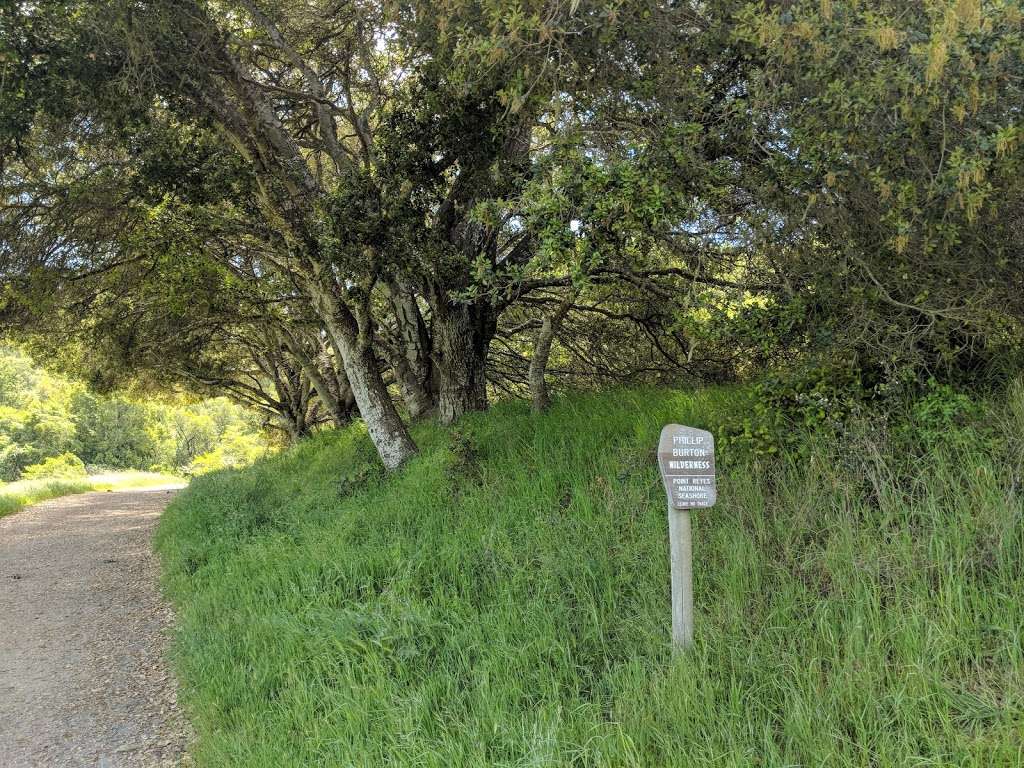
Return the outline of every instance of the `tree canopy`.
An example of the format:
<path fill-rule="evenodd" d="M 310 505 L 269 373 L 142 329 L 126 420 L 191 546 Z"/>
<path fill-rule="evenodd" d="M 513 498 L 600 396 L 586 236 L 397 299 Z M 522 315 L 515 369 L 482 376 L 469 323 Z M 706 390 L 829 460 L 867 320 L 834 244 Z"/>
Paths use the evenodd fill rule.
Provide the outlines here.
<path fill-rule="evenodd" d="M 938 378 L 995 377 L 1018 360 L 1021 314 L 1022 16 L 1015 2 L 861 0 L 770 1 L 530 0 L 526 2 L 379 0 L 116 2 L 38 0 L 0 10 L 0 186 L 0 320 L 17 333 L 86 343 L 94 370 L 220 392 L 266 412 L 294 439 L 323 423 L 362 418 L 385 466 L 395 469 L 416 451 L 406 422 L 433 416 L 448 424 L 503 394 L 528 394 L 543 409 L 550 385 L 578 387 L 627 381 L 724 381 L 779 371 L 849 381 L 875 392 Z"/>

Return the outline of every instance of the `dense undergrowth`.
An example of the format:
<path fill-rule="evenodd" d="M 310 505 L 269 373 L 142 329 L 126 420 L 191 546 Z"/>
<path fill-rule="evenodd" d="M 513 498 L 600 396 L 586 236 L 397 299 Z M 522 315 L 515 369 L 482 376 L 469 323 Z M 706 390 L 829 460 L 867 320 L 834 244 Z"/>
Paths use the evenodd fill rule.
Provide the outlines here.
<path fill-rule="evenodd" d="M 622 391 L 563 399 L 545 416 L 532 415 L 522 403 L 505 403 L 450 430 L 431 425 L 416 427 L 421 455 L 393 478 L 381 475 L 366 436 L 356 428 L 320 436 L 247 469 L 200 477 L 176 499 L 157 533 L 168 592 L 178 607 L 177 665 L 199 738 L 194 752 L 199 766 L 437 766 L 1017 766 L 1024 755 L 1024 549 L 1017 436 L 1024 431 L 1024 406 L 999 404 L 965 422 L 932 425 L 912 439 L 865 426 L 766 460 L 747 458 L 736 448 L 720 469 L 719 506 L 694 515 L 697 645 L 674 659 L 669 649 L 668 565 L 664 498 L 653 451 L 661 425 L 671 421 L 720 430 L 743 401 L 742 392 L 726 389 L 700 392 Z"/>

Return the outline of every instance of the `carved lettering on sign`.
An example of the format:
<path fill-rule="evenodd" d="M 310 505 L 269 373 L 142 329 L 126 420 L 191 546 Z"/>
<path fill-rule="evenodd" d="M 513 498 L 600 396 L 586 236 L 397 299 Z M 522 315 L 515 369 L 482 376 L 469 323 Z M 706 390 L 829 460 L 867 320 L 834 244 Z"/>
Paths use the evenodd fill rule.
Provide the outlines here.
<path fill-rule="evenodd" d="M 710 432 L 675 424 L 664 426 L 661 434 L 658 451 L 659 466 L 670 504 L 677 509 L 709 508 L 715 504 L 717 497 L 715 472 L 714 439 Z"/>

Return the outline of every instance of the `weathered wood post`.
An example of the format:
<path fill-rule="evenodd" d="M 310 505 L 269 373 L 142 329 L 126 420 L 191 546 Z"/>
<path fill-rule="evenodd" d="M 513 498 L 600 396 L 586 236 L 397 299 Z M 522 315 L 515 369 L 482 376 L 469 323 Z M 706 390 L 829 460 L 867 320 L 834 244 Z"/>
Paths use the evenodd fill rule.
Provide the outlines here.
<path fill-rule="evenodd" d="M 668 516 L 671 572 L 672 628 L 673 647 L 678 650 L 687 649 L 692 645 L 694 629 L 692 569 L 692 548 L 690 510 L 696 508 L 709 508 L 715 504 L 717 496 L 715 477 L 714 439 L 710 432 L 674 424 L 664 426 L 661 433 L 658 450 L 659 465 L 668 500 Z"/>

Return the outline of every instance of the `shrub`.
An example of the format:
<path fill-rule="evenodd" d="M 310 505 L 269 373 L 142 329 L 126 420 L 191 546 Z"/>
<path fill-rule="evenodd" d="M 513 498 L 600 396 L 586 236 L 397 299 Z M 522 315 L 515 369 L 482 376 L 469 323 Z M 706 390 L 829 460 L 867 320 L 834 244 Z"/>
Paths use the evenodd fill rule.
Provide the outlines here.
<path fill-rule="evenodd" d="M 849 421 L 870 412 L 882 413 L 893 401 L 893 395 L 898 389 L 875 373 L 865 371 L 851 361 L 823 361 L 818 363 L 787 367 L 763 376 L 753 388 L 746 406 L 729 415 L 719 429 L 719 444 L 726 462 L 747 455 L 770 456 L 785 451 L 806 451 L 808 434 L 835 435 L 841 432 Z"/>
<path fill-rule="evenodd" d="M 213 450 L 197 455 L 185 470 L 188 475 L 199 475 L 222 469 L 246 467 L 267 453 L 266 446 L 259 437 L 237 426 L 231 426 L 226 432 Z"/>
<path fill-rule="evenodd" d="M 51 478 L 79 478 L 87 476 L 85 465 L 83 461 L 73 453 L 68 452 L 54 457 L 50 457 L 39 463 L 27 467 L 23 470 L 21 479 L 28 480 Z"/>

